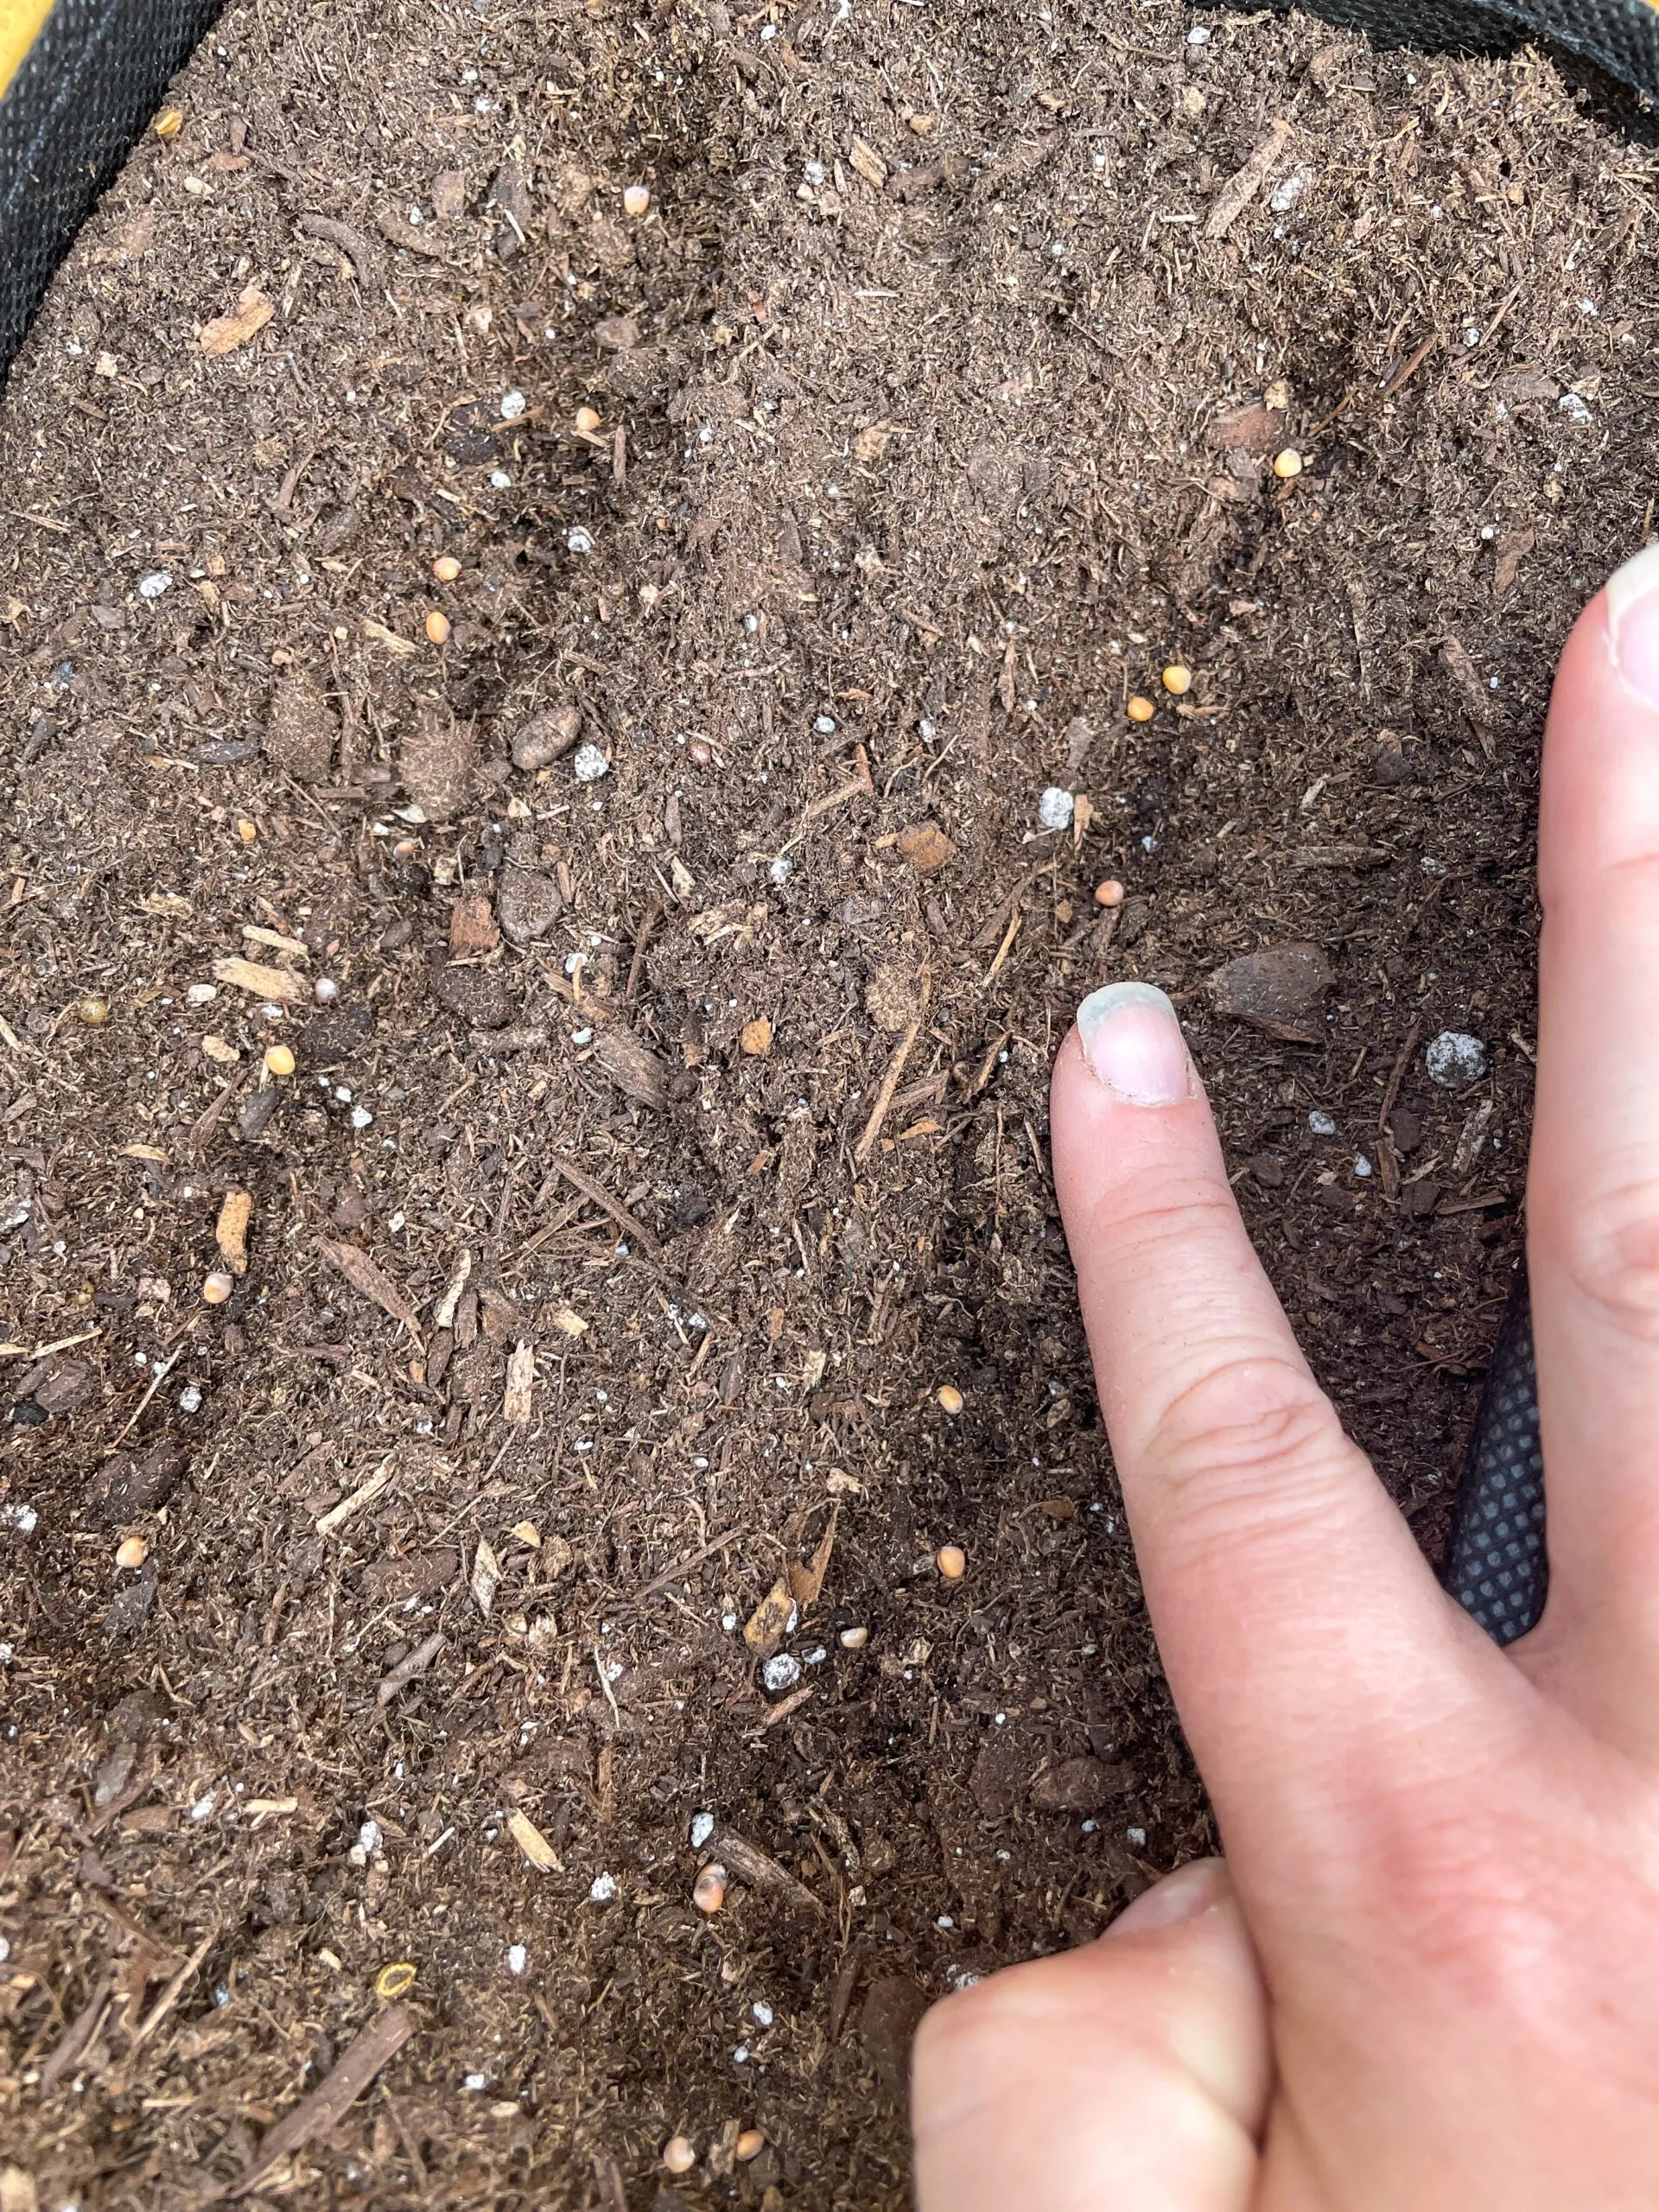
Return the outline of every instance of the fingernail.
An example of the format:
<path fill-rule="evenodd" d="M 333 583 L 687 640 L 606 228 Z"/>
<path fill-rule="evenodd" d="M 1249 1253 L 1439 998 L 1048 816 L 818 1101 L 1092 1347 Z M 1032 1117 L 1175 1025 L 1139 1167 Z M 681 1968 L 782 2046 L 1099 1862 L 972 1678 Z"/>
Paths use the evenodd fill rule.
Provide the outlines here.
<path fill-rule="evenodd" d="M 1616 666 L 1628 688 L 1646 703 L 1659 709 L 1659 540 L 1646 546 L 1617 571 L 1606 585 L 1611 645 Z"/>
<path fill-rule="evenodd" d="M 1102 988 L 1086 998 L 1077 1010 L 1077 1020 L 1084 1053 L 1095 1074 L 1112 1090 L 1128 1103 L 1149 1106 L 1174 1103 L 1190 1096 L 1192 1085 L 1186 1051 L 1173 1005 L 1162 991 L 1141 982 L 1124 982 Z"/>
<path fill-rule="evenodd" d="M 1218 1902 L 1228 1884 L 1225 1862 L 1216 1857 L 1189 1863 L 1168 1876 L 1132 1902 L 1107 1929 L 1107 1936 L 1147 1933 L 1194 1919 Z"/>

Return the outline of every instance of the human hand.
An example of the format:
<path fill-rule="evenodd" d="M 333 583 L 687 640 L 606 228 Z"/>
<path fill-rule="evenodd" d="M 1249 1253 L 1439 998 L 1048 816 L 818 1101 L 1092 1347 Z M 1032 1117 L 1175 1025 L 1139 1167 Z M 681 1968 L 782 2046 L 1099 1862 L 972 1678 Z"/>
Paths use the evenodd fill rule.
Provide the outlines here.
<path fill-rule="evenodd" d="M 1002 1973 L 934 2009 L 918 2037 L 914 2074 L 916 2166 L 921 2212 L 1433 2212 L 1659 2206 L 1659 544 L 1625 566 L 1577 624 L 1559 670 L 1546 735 L 1541 810 L 1539 1066 L 1529 1187 L 1529 1249 L 1548 1500 L 1549 1602 L 1537 1630 L 1501 1651 L 1440 1590 L 1403 1522 L 1315 1383 L 1243 1229 L 1205 1099 L 1166 1001 L 1138 984 L 1095 995 L 1059 1054 L 1052 1088 L 1054 1167 L 1106 1420 L 1161 1654 L 1229 1854 L 1183 1868 L 1133 1904 L 1096 1944 Z"/>

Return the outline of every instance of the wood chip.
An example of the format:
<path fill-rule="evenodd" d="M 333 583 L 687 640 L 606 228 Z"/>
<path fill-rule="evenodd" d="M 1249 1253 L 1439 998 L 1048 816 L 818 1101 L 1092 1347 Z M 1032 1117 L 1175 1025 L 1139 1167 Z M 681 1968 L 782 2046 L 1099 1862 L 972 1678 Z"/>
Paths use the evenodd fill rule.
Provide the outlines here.
<path fill-rule="evenodd" d="M 503 1420 L 514 1426 L 526 1428 L 531 1420 L 536 1370 L 534 1348 L 529 1342 L 520 1341 L 510 1357 L 502 1410 Z"/>
<path fill-rule="evenodd" d="M 1274 119 L 1244 164 L 1222 188 L 1205 219 L 1203 235 L 1211 239 L 1222 238 L 1262 188 L 1287 148 L 1292 135 L 1292 127 L 1287 119 Z"/>
<path fill-rule="evenodd" d="M 350 1519 L 379 1497 L 389 1486 L 391 1478 L 392 1459 L 390 1455 L 370 1478 L 316 1521 L 315 1527 L 318 1535 L 327 1536 L 334 1534 Z"/>
<path fill-rule="evenodd" d="M 309 961 L 309 949 L 302 941 L 259 925 L 247 925 L 241 929 L 244 940 L 285 953 L 300 961 Z"/>
<path fill-rule="evenodd" d="M 391 2005 L 352 2043 L 327 2076 L 265 2135 L 253 2164 L 231 2193 L 242 2196 L 262 2184 L 284 2160 L 334 2127 L 385 2067 L 417 2031 L 416 2017 L 406 2005 Z"/>
<path fill-rule="evenodd" d="M 401 658 L 410 658 L 418 652 L 419 647 L 412 641 L 404 638 L 377 620 L 365 618 L 361 626 L 364 637 L 384 645 Z"/>
<path fill-rule="evenodd" d="M 253 1201 L 250 1192 L 233 1188 L 226 1193 L 216 1224 L 215 1236 L 219 1251 L 232 1272 L 238 1276 L 246 1274 L 248 1265 L 246 1242 Z"/>
<path fill-rule="evenodd" d="M 816 1605 L 820 1596 L 835 1544 L 839 1505 L 832 1504 L 824 1533 L 809 1563 L 791 1566 L 789 1577 L 792 1597 L 803 1612 Z"/>
<path fill-rule="evenodd" d="M 378 1700 L 383 1707 L 390 1703 L 402 1689 L 425 1672 L 443 1647 L 445 1639 L 442 1633 L 434 1631 L 386 1674 L 378 1686 Z"/>
<path fill-rule="evenodd" d="M 531 1820 L 521 1811 L 513 1811 L 507 1819 L 508 1830 L 529 1862 L 539 1871 L 545 1872 L 563 1871 L 562 1863 L 550 1841 Z"/>
<path fill-rule="evenodd" d="M 787 1580 L 780 1578 L 757 1607 L 744 1627 L 743 1635 L 747 1645 L 760 1659 L 769 1658 L 777 1651 L 798 1618 L 798 1607 Z"/>
<path fill-rule="evenodd" d="M 271 320 L 275 312 L 275 303 L 255 285 L 243 291 L 235 314 L 213 319 L 203 327 L 198 342 L 201 350 L 213 356 L 225 356 L 252 340 Z"/>
<path fill-rule="evenodd" d="M 353 1287 L 381 1307 L 384 1312 L 404 1325 L 418 1345 L 422 1336 L 418 1318 L 408 1300 L 367 1255 L 356 1247 L 320 1237 L 316 1249 Z"/>
<path fill-rule="evenodd" d="M 851 142 L 849 156 L 853 168 L 879 190 L 886 185 L 888 173 L 887 164 L 879 153 L 862 138 L 854 135 Z"/>
<path fill-rule="evenodd" d="M 245 990 L 264 1001 L 283 1004 L 307 994 L 305 980 L 291 970 L 252 963 L 235 956 L 215 961 L 213 972 L 217 982 Z"/>
<path fill-rule="evenodd" d="M 956 856 L 958 849 L 950 838 L 932 823 L 918 823 L 899 831 L 897 840 L 898 849 L 919 874 L 927 874 L 943 868 Z"/>
<path fill-rule="evenodd" d="M 793 1906 L 821 1915 L 826 1910 L 822 1901 L 765 1852 L 730 1829 L 721 1827 L 708 1846 L 712 1854 L 753 1888 L 787 1902 Z"/>
<path fill-rule="evenodd" d="M 470 1581 L 471 1592 L 482 1614 L 486 1618 L 490 1615 L 501 1578 L 501 1567 L 492 1546 L 486 1541 L 480 1540 L 476 1549 Z"/>
<path fill-rule="evenodd" d="M 626 1094 L 652 1109 L 661 1109 L 668 1104 L 672 1071 L 668 1063 L 632 1032 L 619 1025 L 602 1031 L 595 1043 L 594 1057 Z"/>

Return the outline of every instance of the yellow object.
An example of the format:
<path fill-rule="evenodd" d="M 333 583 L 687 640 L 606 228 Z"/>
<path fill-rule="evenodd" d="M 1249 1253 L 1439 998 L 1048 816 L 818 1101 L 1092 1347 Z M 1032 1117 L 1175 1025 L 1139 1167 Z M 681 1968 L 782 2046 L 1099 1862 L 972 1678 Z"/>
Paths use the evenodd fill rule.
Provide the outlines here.
<path fill-rule="evenodd" d="M 384 2000 L 391 2001 L 403 1997 L 412 1986 L 416 1978 L 417 1970 L 415 1965 L 407 1961 L 395 1961 L 384 1966 L 377 1976 L 375 1988 L 377 1996 Z"/>
<path fill-rule="evenodd" d="M 9 88 L 54 5 L 55 0 L 0 0 L 0 94 Z"/>

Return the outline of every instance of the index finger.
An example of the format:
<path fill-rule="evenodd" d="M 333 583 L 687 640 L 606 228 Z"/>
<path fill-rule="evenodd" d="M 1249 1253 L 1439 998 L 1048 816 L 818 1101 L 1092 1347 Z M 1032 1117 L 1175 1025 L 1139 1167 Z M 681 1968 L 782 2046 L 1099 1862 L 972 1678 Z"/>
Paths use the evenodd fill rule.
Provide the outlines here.
<path fill-rule="evenodd" d="M 1286 1790 L 1325 1790 L 1332 1760 L 1351 1761 L 1357 1741 L 1376 1756 L 1410 1715 L 1412 1736 L 1471 1697 L 1471 1669 L 1501 1662 L 1435 1583 L 1402 1518 L 1317 1385 L 1251 1245 L 1228 1183 L 1216 1132 L 1169 1001 L 1146 985 L 1123 982 L 1085 1001 L 1052 1080 L 1055 1175 L 1106 1421 L 1160 1649 L 1188 1736 L 1236 1848 L 1236 1821 L 1271 1802 L 1278 1816 Z"/>

